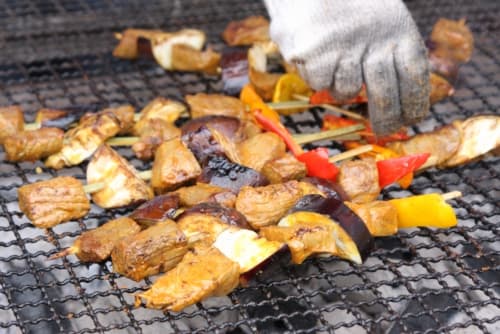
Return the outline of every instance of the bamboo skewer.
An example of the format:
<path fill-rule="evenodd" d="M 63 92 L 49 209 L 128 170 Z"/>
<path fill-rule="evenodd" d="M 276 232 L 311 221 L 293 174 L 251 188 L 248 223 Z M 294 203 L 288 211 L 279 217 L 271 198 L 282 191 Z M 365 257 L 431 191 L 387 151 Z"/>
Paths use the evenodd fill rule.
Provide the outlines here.
<path fill-rule="evenodd" d="M 446 201 L 462 197 L 462 193 L 459 191 L 450 191 L 452 192 L 445 193 L 440 196 Z"/>
<path fill-rule="evenodd" d="M 351 118 L 354 119 L 361 121 L 366 121 L 366 119 L 362 116 L 356 113 L 328 104 L 322 104 L 318 105 L 311 105 L 314 106 L 319 106 L 325 109 L 336 112 Z M 303 95 L 297 94 L 293 94 L 293 98 L 294 98 L 300 101 L 306 102 L 306 100 L 308 104 L 309 99 L 308 97 Z"/>
<path fill-rule="evenodd" d="M 329 158 L 329 161 L 333 163 L 334 162 L 338 162 L 344 160 L 350 159 L 356 156 L 373 150 L 373 146 L 371 145 L 364 145 L 359 147 L 340 153 Z"/>

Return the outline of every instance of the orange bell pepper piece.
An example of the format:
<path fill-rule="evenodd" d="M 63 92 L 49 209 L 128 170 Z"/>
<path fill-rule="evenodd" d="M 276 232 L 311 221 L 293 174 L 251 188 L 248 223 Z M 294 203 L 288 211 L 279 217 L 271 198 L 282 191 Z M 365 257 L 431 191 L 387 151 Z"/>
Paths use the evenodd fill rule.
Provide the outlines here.
<path fill-rule="evenodd" d="M 278 113 L 266 105 L 262 99 L 251 86 L 248 84 L 243 87 L 240 93 L 240 100 L 246 105 L 253 111 L 256 110 L 260 110 L 263 115 L 267 118 L 272 120 L 273 122 L 280 123 L 280 117 Z"/>

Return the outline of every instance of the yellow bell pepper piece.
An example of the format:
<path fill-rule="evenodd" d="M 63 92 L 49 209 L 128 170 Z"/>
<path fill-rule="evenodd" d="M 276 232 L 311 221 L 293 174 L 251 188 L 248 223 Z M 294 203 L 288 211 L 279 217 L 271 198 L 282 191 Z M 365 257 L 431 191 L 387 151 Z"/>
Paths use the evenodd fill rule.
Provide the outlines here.
<path fill-rule="evenodd" d="M 240 93 L 240 100 L 246 105 L 253 111 L 256 110 L 260 110 L 263 115 L 267 118 L 277 123 L 281 122 L 280 121 L 280 117 L 278 113 L 265 104 L 263 100 L 249 84 L 246 84 L 242 89 Z"/>
<path fill-rule="evenodd" d="M 297 94 L 309 97 L 313 92 L 303 79 L 298 75 L 294 73 L 288 73 L 281 76 L 276 85 L 272 99 L 273 103 L 285 102 L 294 100 L 293 94 Z M 288 109 L 280 109 L 279 111 L 281 114 L 288 115 L 298 112 L 304 111 L 304 108 L 290 108 Z"/>
<path fill-rule="evenodd" d="M 408 197 L 407 198 L 395 199 L 388 201 L 396 207 L 398 218 L 398 228 L 425 227 L 447 228 L 456 226 L 457 222 L 457 218 L 453 209 L 443 198 L 440 194 L 427 194 Z"/>

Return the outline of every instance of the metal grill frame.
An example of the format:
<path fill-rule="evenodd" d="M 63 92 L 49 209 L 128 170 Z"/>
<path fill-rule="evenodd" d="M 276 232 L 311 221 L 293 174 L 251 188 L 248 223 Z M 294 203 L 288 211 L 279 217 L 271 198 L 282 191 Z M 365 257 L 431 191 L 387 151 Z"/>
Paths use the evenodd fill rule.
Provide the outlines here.
<path fill-rule="evenodd" d="M 45 169 L 38 175 L 35 170 L 41 163 L 4 163 L 4 153 L 0 152 L 0 293 L 0 331 L 9 333 L 48 332 L 95 333 L 114 332 L 261 332 L 413 332 L 436 333 L 481 332 L 500 332 L 500 209 L 500 158 L 492 157 L 452 169 L 427 171 L 417 176 L 408 191 L 393 186 L 382 193 L 384 199 L 430 192 L 463 191 L 464 197 L 451 201 L 459 218 L 459 226 L 446 230 L 417 229 L 399 232 L 397 236 L 376 239 L 376 248 L 364 264 L 356 265 L 334 258 L 313 258 L 299 266 L 291 264 L 288 254 L 280 254 L 244 287 L 239 287 L 227 297 L 209 299 L 176 314 L 133 307 L 133 294 L 146 289 L 152 280 L 135 283 L 112 272 L 111 263 L 85 265 L 72 257 L 49 261 L 48 257 L 69 246 L 78 235 L 114 217 L 127 214 L 127 209 L 104 211 L 93 205 L 88 217 L 44 231 L 34 228 L 18 208 L 16 190 L 23 184 L 62 175 L 72 175 L 84 181 L 86 164 L 57 171 Z M 0 105 L 20 104 L 31 118 L 39 107 L 98 109 L 105 106 L 129 103 L 139 108 L 158 95 L 181 100 L 188 93 L 221 91 L 222 85 L 217 77 L 180 73 L 167 73 L 150 60 L 126 61 L 115 59 L 109 54 L 114 45 L 113 32 L 132 26 L 170 30 L 186 27 L 200 28 L 207 32 L 210 43 L 219 51 L 223 46 L 220 35 L 227 22 L 254 14 L 266 14 L 261 3 L 232 0 L 213 2 L 197 0 L 181 1 L 150 1 L 146 7 L 139 1 L 95 0 L 0 1 L 0 43 L 3 47 L 0 57 Z M 476 37 L 476 50 L 470 63 L 462 67 L 455 95 L 432 108 L 431 116 L 411 129 L 417 134 L 457 119 L 483 113 L 500 113 L 500 44 L 498 38 L 500 24 L 495 14 L 500 12 L 500 3 L 484 0 L 475 2 L 443 0 L 431 2 L 409 1 L 408 5 L 425 37 L 439 16 L 454 18 L 467 17 Z M 308 112 L 283 119 L 287 127 L 296 133 L 317 131 L 326 112 L 317 108 Z M 141 170 L 151 167 L 136 159 L 129 149 L 119 149 L 120 153 Z M 323 142 L 333 153 L 343 149 L 339 144 Z"/>

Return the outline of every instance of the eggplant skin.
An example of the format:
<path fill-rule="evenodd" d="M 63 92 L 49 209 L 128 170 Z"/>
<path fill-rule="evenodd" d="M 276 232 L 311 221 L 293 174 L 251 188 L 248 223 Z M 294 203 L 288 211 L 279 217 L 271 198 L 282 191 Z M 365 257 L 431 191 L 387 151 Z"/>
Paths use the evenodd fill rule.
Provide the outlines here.
<path fill-rule="evenodd" d="M 227 116 L 221 115 L 209 115 L 201 117 L 192 119 L 185 123 L 181 128 L 182 133 L 182 137 L 187 136 L 191 133 L 195 132 L 203 126 L 207 126 L 216 130 L 221 133 L 225 136 L 231 139 L 236 140 L 241 139 L 241 123 L 239 119 L 234 117 Z"/>
<path fill-rule="evenodd" d="M 348 207 L 341 201 L 332 197 L 326 198 L 320 195 L 306 195 L 300 199 L 290 211 L 290 213 L 301 211 L 309 211 L 327 215 L 340 225 L 356 244 L 363 260 L 367 257 L 374 245 L 374 240 L 364 222 Z"/>
<path fill-rule="evenodd" d="M 181 136 L 183 142 L 191 151 L 196 158 L 198 162 L 203 164 L 211 157 L 216 156 L 220 156 L 224 157 L 226 156 L 222 146 L 216 141 L 211 132 L 205 125 L 198 127 L 195 131 L 191 131 Z"/>
<path fill-rule="evenodd" d="M 202 183 L 206 183 L 228 189 L 237 194 L 243 186 L 250 186 L 254 187 L 259 186 L 264 186 L 269 184 L 267 178 L 260 173 L 252 169 L 232 162 L 223 157 L 215 156 L 208 160 L 206 164 L 202 167 L 202 172 L 197 181 Z"/>
<path fill-rule="evenodd" d="M 173 219 L 176 213 L 176 211 L 179 207 L 180 199 L 178 194 L 169 193 L 169 194 L 160 195 L 144 203 L 135 209 L 130 215 L 130 217 L 142 226 L 146 227 L 167 219 Z"/>
<path fill-rule="evenodd" d="M 201 203 L 185 210 L 178 218 L 177 221 L 192 214 L 200 214 L 212 216 L 218 218 L 226 224 L 236 226 L 245 229 L 251 229 L 251 228 L 243 214 L 236 210 L 236 209 L 224 207 L 217 203 L 211 203 L 207 202 L 205 203 Z"/>
<path fill-rule="evenodd" d="M 349 196 L 347 194 L 344 190 L 339 184 L 332 181 L 320 178 L 314 177 L 304 177 L 301 181 L 310 183 L 315 186 L 321 191 L 329 198 L 334 198 L 341 201 L 345 201 L 350 200 Z"/>

